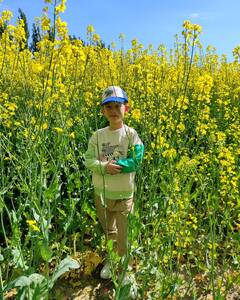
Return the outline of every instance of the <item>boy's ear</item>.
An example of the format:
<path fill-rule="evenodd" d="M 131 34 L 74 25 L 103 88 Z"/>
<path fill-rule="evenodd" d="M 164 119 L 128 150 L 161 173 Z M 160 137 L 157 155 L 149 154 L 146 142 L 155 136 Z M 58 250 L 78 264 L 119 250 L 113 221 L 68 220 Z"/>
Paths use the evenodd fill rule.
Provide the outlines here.
<path fill-rule="evenodd" d="M 130 108 L 128 104 L 125 104 L 125 112 L 128 112 Z"/>

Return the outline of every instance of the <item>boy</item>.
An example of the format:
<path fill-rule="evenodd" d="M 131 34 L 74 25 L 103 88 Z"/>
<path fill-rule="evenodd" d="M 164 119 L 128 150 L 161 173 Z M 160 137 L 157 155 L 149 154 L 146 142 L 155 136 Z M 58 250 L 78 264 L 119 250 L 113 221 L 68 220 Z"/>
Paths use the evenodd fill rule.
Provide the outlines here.
<path fill-rule="evenodd" d="M 123 256 L 127 254 L 128 250 L 127 233 L 127 218 L 133 207 L 134 182 L 135 172 L 138 169 L 143 157 L 144 148 L 142 143 L 135 130 L 124 124 L 124 114 L 129 110 L 127 93 L 117 86 L 109 86 L 103 93 L 101 105 L 103 114 L 109 122 L 109 126 L 96 131 L 89 140 L 88 149 L 85 155 L 85 165 L 92 171 L 95 196 L 95 201 L 98 218 L 105 232 L 107 240 L 111 239 L 116 242 L 117 251 L 119 256 Z M 107 262 L 100 273 L 101 278 L 106 279 L 111 277 L 110 265 Z"/>

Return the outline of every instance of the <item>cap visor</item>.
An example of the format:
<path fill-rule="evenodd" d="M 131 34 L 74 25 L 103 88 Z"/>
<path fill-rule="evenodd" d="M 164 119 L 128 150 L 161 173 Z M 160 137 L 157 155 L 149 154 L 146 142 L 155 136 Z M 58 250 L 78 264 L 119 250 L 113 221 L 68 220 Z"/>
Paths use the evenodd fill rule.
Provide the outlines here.
<path fill-rule="evenodd" d="M 122 103 L 127 102 L 127 99 L 118 97 L 108 97 L 110 98 L 106 98 L 103 102 L 102 100 L 101 105 L 103 105 L 110 102 L 115 102 Z"/>

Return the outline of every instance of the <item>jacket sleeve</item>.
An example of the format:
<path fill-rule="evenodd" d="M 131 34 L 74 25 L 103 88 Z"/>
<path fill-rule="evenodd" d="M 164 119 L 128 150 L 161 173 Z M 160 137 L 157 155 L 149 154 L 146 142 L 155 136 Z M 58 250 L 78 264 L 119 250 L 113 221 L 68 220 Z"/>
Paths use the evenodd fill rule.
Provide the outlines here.
<path fill-rule="evenodd" d="M 142 161 L 144 152 L 144 145 L 142 144 L 137 144 L 133 146 L 129 150 L 129 152 L 127 158 L 118 160 L 116 163 L 116 164 L 121 166 L 123 167 L 122 172 L 122 173 L 126 173 L 135 172 L 140 168 L 140 165 Z"/>
<path fill-rule="evenodd" d="M 95 137 L 95 135 L 93 135 L 90 139 L 88 144 L 88 148 L 85 154 L 85 163 L 84 161 L 85 166 L 93 172 L 96 172 L 102 175 L 106 173 L 105 169 L 107 162 L 103 162 L 97 159 L 96 156 L 96 151 L 97 143 Z"/>

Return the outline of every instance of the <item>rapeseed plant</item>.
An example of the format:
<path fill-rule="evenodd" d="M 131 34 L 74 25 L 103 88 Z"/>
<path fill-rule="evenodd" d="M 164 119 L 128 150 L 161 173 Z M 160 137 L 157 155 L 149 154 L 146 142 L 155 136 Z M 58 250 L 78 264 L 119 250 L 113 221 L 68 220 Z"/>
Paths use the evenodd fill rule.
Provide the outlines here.
<path fill-rule="evenodd" d="M 146 49 L 134 38 L 131 49 L 124 50 L 124 37 L 120 36 L 121 50 L 104 48 L 100 44 L 100 38 L 91 24 L 87 29 L 88 42 L 85 46 L 81 40 L 69 40 L 67 25 L 60 16 L 66 8 L 66 1 L 45 0 L 46 6 L 42 15 L 39 19 L 42 38 L 34 54 L 22 47 L 26 40 L 22 21 L 14 25 L 10 24 L 12 13 L 6 10 L 1 13 L 0 24 L 7 24 L 0 38 L 0 170 L 0 209 L 1 225 L 4 238 L 0 249 L 5 259 L 1 274 L 5 275 L 4 287 L 14 275 L 14 268 L 21 261 L 22 271 L 36 269 L 41 260 L 47 265 L 53 255 L 62 258 L 66 253 L 73 255 L 71 233 L 79 232 L 80 238 L 75 241 L 75 249 L 84 251 L 84 236 L 91 236 L 91 246 L 103 245 L 96 222 L 91 185 L 88 172 L 82 164 L 89 136 L 98 126 L 96 106 L 99 102 L 100 93 L 107 85 L 120 85 L 129 92 L 130 113 L 125 120 L 138 130 L 145 145 L 146 151 L 142 168 L 137 178 L 135 212 L 131 220 L 131 233 L 134 247 L 133 254 L 138 262 L 137 280 L 140 286 L 139 295 L 148 299 L 161 299 L 182 294 L 181 284 L 188 279 L 194 283 L 196 273 L 204 271 L 211 280 L 211 288 L 213 295 L 220 284 L 214 282 L 214 277 L 219 270 L 228 271 L 230 267 L 236 270 L 239 263 L 239 213 L 240 163 L 239 86 L 239 48 L 234 49 L 235 61 L 227 64 L 225 57 L 219 58 L 210 46 L 203 55 L 199 39 L 201 27 L 186 20 L 183 25 L 182 39 L 176 36 L 175 47 L 168 52 L 162 44 L 156 51 L 150 46 Z M 89 252 L 89 262 L 85 263 L 85 273 L 90 275 L 101 260 L 95 252 Z M 199 291 L 193 283 L 186 291 L 186 297 L 199 296 Z M 53 7 L 55 19 L 49 19 L 48 12 Z M 50 40 L 48 31 L 54 26 L 54 38 Z M 9 257 L 15 254 L 18 259 L 11 259 L 11 272 Z M 35 240 L 40 244 L 34 247 Z"/>

